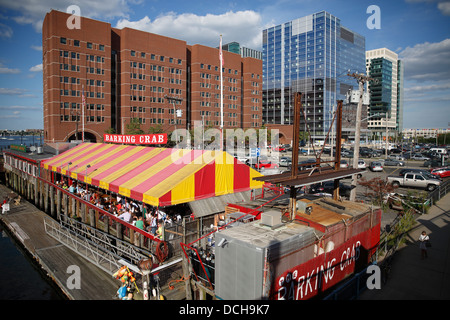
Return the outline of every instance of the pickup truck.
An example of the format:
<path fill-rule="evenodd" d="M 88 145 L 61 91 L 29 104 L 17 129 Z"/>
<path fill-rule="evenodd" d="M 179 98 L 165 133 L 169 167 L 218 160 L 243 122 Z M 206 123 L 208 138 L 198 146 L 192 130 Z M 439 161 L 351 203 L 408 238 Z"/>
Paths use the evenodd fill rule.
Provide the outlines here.
<path fill-rule="evenodd" d="M 436 188 L 440 186 L 441 181 L 436 179 L 431 179 L 422 174 L 414 172 L 408 172 L 403 176 L 387 177 L 388 181 L 395 187 L 403 186 L 404 187 L 410 187 L 423 188 L 428 191 L 432 191 L 436 189 Z"/>

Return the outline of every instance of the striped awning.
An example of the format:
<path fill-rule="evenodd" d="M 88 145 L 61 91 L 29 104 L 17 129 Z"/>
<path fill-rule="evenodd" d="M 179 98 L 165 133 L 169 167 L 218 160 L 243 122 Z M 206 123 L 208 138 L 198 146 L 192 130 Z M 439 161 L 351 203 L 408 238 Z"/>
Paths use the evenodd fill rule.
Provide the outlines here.
<path fill-rule="evenodd" d="M 174 149 L 98 143 L 84 143 L 54 157 L 41 162 L 42 168 L 68 176 L 72 178 L 154 206 L 168 206 L 221 195 L 245 191 L 262 187 L 263 182 L 253 180 L 254 177 L 262 176 L 259 172 L 242 163 L 224 151 Z"/>

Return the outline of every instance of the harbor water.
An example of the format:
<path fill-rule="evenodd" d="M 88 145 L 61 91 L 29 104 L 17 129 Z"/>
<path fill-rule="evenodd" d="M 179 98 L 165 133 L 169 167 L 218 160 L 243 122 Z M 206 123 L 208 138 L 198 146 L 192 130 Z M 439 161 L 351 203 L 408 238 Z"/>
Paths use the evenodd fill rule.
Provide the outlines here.
<path fill-rule="evenodd" d="M 43 136 L 35 135 L 22 135 L 24 136 L 19 135 L 9 136 L 11 135 L 7 135 L 5 136 L 0 136 L 0 151 L 3 150 L 8 149 L 11 144 L 18 145 L 24 145 L 28 147 L 33 146 L 41 146 L 43 143 Z"/>
<path fill-rule="evenodd" d="M 55 283 L 51 280 L 32 258 L 28 256 L 25 252 L 4 227 L 0 224 L 0 231 L 1 235 L 0 240 L 0 300 L 62 300 L 66 299 Z"/>

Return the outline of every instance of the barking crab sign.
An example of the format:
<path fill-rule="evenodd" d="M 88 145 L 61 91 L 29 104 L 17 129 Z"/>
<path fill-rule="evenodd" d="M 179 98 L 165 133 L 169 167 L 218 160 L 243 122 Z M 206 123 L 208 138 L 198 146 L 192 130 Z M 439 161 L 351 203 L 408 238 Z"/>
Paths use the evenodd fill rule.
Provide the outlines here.
<path fill-rule="evenodd" d="M 130 135 L 108 134 L 104 134 L 104 142 L 107 143 L 136 144 L 146 144 L 150 145 L 157 144 L 167 144 L 167 133 L 162 133 L 160 134 L 156 134 L 134 135 Z"/>

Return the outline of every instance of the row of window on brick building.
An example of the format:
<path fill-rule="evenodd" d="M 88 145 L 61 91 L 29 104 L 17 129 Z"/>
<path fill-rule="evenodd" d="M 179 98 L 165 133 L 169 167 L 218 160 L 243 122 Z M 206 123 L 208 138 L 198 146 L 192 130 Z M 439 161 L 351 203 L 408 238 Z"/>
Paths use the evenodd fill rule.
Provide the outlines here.
<path fill-rule="evenodd" d="M 167 57 L 167 60 L 171 63 L 175 63 L 179 65 L 182 65 L 182 59 L 175 58 L 162 56 L 158 56 L 154 53 L 150 54 L 150 59 L 155 61 L 158 60 L 161 62 L 165 62 Z M 69 45 L 69 40 L 71 41 L 73 46 L 75 47 L 79 47 L 82 45 L 81 44 L 80 40 L 70 39 L 68 39 L 64 37 L 60 37 L 60 44 Z M 105 46 L 102 44 L 95 44 L 91 42 L 86 42 L 86 48 L 95 50 L 96 49 L 100 51 L 105 51 Z M 133 58 L 134 57 L 146 58 L 147 54 L 144 52 L 137 52 L 134 50 L 130 50 L 130 54 Z"/>

